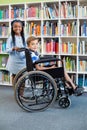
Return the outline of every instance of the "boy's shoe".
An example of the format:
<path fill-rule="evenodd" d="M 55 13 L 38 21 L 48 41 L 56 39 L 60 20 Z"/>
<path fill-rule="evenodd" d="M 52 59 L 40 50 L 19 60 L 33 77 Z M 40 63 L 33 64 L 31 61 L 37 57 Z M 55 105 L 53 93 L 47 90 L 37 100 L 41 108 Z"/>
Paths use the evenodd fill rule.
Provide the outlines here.
<path fill-rule="evenodd" d="M 83 94 L 84 88 L 82 87 L 76 87 L 75 91 L 74 89 L 74 94 L 77 96 L 79 96 Z"/>

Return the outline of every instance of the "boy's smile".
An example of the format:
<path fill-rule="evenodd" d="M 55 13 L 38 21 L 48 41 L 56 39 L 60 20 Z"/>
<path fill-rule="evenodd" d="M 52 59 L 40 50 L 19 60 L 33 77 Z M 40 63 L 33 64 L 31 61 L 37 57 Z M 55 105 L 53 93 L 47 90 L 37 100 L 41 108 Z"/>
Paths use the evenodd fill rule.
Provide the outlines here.
<path fill-rule="evenodd" d="M 39 50 L 38 49 L 38 45 L 39 45 L 37 38 L 36 40 L 31 41 L 28 47 L 32 50 L 35 51 Z"/>

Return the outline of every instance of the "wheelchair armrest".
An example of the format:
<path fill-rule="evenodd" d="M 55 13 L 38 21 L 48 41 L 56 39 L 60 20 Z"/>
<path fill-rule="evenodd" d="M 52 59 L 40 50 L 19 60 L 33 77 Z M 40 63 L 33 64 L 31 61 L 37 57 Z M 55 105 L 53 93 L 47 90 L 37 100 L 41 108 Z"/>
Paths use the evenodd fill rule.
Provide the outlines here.
<path fill-rule="evenodd" d="M 57 58 L 53 58 L 51 57 L 50 59 L 46 58 L 42 58 L 42 59 L 36 61 L 34 64 L 42 63 L 54 61 L 61 61 L 61 62 L 63 66 L 63 61 L 62 60 Z"/>

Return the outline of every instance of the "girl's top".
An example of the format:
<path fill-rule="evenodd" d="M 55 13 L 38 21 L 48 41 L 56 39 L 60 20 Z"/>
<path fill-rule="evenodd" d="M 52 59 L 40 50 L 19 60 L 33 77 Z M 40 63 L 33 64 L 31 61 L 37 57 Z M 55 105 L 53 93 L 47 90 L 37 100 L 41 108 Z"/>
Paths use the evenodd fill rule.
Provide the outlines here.
<path fill-rule="evenodd" d="M 24 52 L 12 51 L 13 46 L 14 47 L 12 43 L 12 36 L 10 36 L 7 41 L 6 48 L 6 50 L 9 54 L 9 56 L 7 64 L 6 69 L 12 73 L 12 74 L 16 74 L 22 69 L 25 67 L 26 67 L 26 63 L 25 54 Z M 15 46 L 20 48 L 23 47 L 24 47 L 22 40 L 22 37 L 20 36 L 15 35 Z"/>

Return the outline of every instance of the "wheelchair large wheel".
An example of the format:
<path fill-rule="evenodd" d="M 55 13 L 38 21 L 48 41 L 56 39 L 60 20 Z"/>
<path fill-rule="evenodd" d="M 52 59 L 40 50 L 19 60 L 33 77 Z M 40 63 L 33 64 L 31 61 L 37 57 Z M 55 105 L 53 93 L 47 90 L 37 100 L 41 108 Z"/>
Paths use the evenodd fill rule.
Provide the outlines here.
<path fill-rule="evenodd" d="M 26 67 L 25 69 L 24 67 L 21 71 L 19 71 L 15 77 L 13 84 L 14 89 L 15 87 L 15 86 L 19 78 L 24 75 L 27 71 Z"/>
<path fill-rule="evenodd" d="M 27 111 L 32 112 L 37 111 L 41 111 L 46 109 L 56 100 L 57 94 L 57 87 L 56 83 L 52 77 L 48 74 L 46 72 L 40 71 L 33 71 L 29 72 L 25 74 L 20 78 L 16 84 L 15 91 L 15 97 L 17 102 L 20 107 Z"/>

